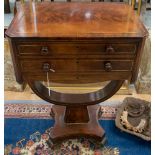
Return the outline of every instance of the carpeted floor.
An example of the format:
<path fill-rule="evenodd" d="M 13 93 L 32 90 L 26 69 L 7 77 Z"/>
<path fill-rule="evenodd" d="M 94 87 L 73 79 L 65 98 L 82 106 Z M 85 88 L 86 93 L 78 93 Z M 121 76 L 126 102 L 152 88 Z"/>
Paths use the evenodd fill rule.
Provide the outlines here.
<path fill-rule="evenodd" d="M 36 108 L 32 108 L 35 106 L 32 104 L 22 104 L 22 107 L 17 104 L 5 104 L 5 142 L 4 140 L 5 146 L 5 155 L 13 155 L 17 154 L 22 155 L 118 155 L 120 151 L 120 155 L 151 155 L 151 146 L 150 142 L 145 141 L 132 135 L 122 132 L 114 126 L 115 124 L 113 119 L 115 115 L 116 111 L 114 107 L 102 107 L 102 110 L 99 121 L 101 126 L 105 129 L 108 142 L 106 144 L 106 149 L 102 144 L 98 144 L 94 141 L 83 138 L 65 141 L 51 148 L 49 148 L 45 141 L 48 137 L 47 130 L 54 125 L 54 120 L 47 116 L 48 110 L 50 105 L 42 104 L 35 105 Z M 23 114 L 23 110 L 25 110 L 26 115 L 20 115 Z M 107 154 L 104 152 L 110 152 L 111 149 L 111 154 Z M 34 118 L 35 113 L 38 117 Z M 41 117 L 39 117 L 39 113 L 41 113 Z M 16 114 L 22 113 L 19 115 Z"/>

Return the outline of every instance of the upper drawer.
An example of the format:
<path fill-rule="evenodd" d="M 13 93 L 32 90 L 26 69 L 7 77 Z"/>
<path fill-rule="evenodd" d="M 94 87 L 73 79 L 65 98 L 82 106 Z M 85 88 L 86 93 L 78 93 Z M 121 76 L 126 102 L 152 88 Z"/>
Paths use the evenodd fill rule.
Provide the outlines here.
<path fill-rule="evenodd" d="M 83 43 L 85 44 L 79 43 L 81 44 L 75 43 L 40 43 L 36 42 L 28 44 L 24 43 L 18 45 L 18 51 L 20 55 L 48 55 L 46 56 L 55 55 L 84 55 L 88 54 L 91 55 L 110 54 L 124 54 L 122 53 L 134 54 L 136 50 L 136 44 L 132 43 L 119 43 L 121 44 L 115 43 L 109 43 L 97 44 Z"/>

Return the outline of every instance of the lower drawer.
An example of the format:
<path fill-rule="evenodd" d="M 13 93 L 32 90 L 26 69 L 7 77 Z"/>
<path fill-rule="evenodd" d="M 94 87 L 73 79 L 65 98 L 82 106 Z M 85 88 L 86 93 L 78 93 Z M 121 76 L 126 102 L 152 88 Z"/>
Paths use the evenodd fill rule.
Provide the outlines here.
<path fill-rule="evenodd" d="M 33 59 L 29 60 L 21 60 L 21 66 L 22 72 L 31 72 L 35 74 L 40 74 L 45 71 L 45 72 L 47 71 L 47 67 L 49 67 L 49 69 L 53 69 L 56 73 L 63 72 L 75 72 L 77 69 L 77 65 L 74 59 L 38 59 L 36 60 Z"/>
<path fill-rule="evenodd" d="M 84 71 L 82 72 L 88 71 L 92 71 L 96 72 L 99 71 L 103 71 L 101 72 L 105 71 L 109 72 L 110 71 L 130 71 L 132 70 L 133 62 L 132 60 L 110 60 L 94 59 L 90 60 L 92 59 L 79 59 L 78 64 L 78 71 Z"/>
<path fill-rule="evenodd" d="M 132 70 L 133 62 L 132 60 L 116 60 L 90 59 L 51 59 L 53 60 L 41 59 L 37 60 L 31 59 L 33 60 L 22 60 L 21 62 L 21 66 L 22 72 L 32 72 L 35 74 L 40 74 L 45 71 L 45 73 L 48 69 L 52 69 L 57 73 L 62 73 L 79 72 L 101 72 L 122 71 L 130 71 Z"/>

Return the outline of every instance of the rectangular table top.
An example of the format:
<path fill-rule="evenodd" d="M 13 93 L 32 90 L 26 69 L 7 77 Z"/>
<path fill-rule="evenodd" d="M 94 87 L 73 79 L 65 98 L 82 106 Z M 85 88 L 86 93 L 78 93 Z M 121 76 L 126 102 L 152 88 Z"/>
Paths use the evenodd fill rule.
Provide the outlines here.
<path fill-rule="evenodd" d="M 65 37 L 70 38 L 80 38 L 82 37 L 87 38 L 118 37 L 143 37 L 148 33 L 139 18 L 133 10 L 131 6 L 127 4 L 123 3 L 118 3 L 112 2 L 114 3 L 102 2 L 40 2 L 36 2 L 38 3 L 33 2 L 24 4 L 21 4 L 20 8 L 11 24 L 8 29 L 6 33 L 8 37 L 36 37 L 59 38 Z"/>

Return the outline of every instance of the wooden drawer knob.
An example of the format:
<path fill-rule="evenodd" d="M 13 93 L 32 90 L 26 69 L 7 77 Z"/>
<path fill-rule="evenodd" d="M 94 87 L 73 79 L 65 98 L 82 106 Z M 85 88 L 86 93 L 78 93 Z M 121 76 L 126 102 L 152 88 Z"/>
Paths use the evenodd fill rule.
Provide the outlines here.
<path fill-rule="evenodd" d="M 106 62 L 104 66 L 106 72 L 107 71 L 111 71 L 112 70 L 112 66 L 110 62 Z"/>
<path fill-rule="evenodd" d="M 106 47 L 106 52 L 111 52 L 109 53 L 114 52 L 115 52 L 114 48 L 110 45 Z"/>
<path fill-rule="evenodd" d="M 48 48 L 49 47 L 44 46 L 46 47 L 42 47 L 41 50 L 41 55 L 47 55 L 49 53 Z"/>
<path fill-rule="evenodd" d="M 48 63 L 43 63 L 42 69 L 44 70 L 42 71 L 49 72 L 50 70 L 50 64 Z"/>
<path fill-rule="evenodd" d="M 50 67 L 52 66 L 48 63 L 43 63 L 43 64 L 42 68 L 44 72 L 50 72 L 48 71 L 55 72 L 55 70 Z"/>

